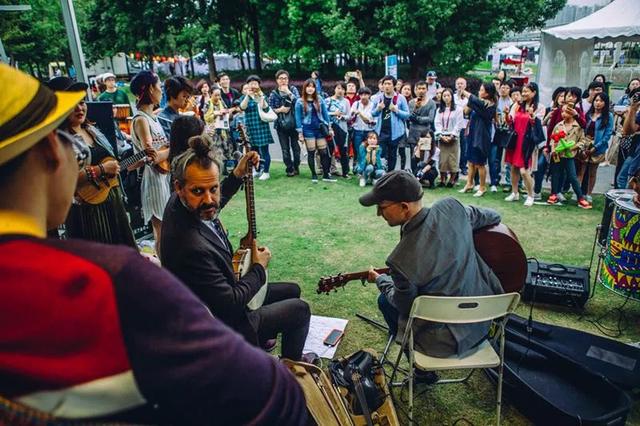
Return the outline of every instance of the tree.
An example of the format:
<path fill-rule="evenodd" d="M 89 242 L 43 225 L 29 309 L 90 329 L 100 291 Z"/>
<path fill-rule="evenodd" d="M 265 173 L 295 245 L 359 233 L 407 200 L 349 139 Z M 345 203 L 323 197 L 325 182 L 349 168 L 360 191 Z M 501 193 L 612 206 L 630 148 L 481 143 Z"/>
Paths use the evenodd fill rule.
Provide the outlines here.
<path fill-rule="evenodd" d="M 59 1 L 41 0 L 33 0 L 28 3 L 32 6 L 31 11 L 4 13 L 0 16 L 0 35 L 8 55 L 14 60 L 23 65 L 34 75 L 44 78 L 48 78 L 48 63 L 56 61 L 64 61 L 70 64 L 70 54 Z M 14 4 L 6 0 L 0 0 L 0 5 Z"/>

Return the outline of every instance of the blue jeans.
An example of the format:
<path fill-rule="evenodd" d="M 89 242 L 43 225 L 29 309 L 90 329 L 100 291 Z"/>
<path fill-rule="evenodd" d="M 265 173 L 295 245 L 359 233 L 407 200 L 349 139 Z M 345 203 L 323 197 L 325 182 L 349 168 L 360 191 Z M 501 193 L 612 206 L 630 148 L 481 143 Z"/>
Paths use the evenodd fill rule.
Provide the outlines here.
<path fill-rule="evenodd" d="M 271 161 L 271 157 L 269 151 L 269 145 L 266 145 L 258 147 L 253 147 L 252 150 L 258 152 L 260 156 L 260 169 L 265 173 L 269 173 Z"/>
<path fill-rule="evenodd" d="M 372 183 L 372 180 L 381 178 L 384 173 L 384 171 L 379 169 L 374 169 L 374 166 L 371 164 L 368 165 L 367 164 L 364 171 L 361 176 L 365 179 L 366 183 Z"/>
<path fill-rule="evenodd" d="M 546 158 L 541 149 L 538 158 L 537 170 L 534 174 L 534 193 L 539 194 L 542 190 L 542 185 L 544 180 L 546 169 L 548 163 Z"/>
<path fill-rule="evenodd" d="M 398 322 L 399 314 L 395 307 L 388 301 L 385 295 L 381 293 L 378 298 L 378 307 L 382 314 L 388 326 L 389 330 L 389 335 L 396 336 L 398 331 Z"/>
<path fill-rule="evenodd" d="M 561 178 L 565 176 L 567 180 L 571 185 L 576 195 L 578 200 L 584 197 L 580 185 L 577 178 L 574 158 L 561 158 L 558 163 L 552 163 L 551 167 L 552 173 L 552 194 L 557 194 L 561 191 L 563 183 Z"/>
<path fill-rule="evenodd" d="M 492 186 L 496 186 L 499 185 L 501 176 L 501 164 L 503 149 L 502 147 L 496 144 L 492 144 L 489 155 L 489 165 L 490 181 Z"/>
<path fill-rule="evenodd" d="M 615 187 L 617 189 L 626 189 L 628 185 L 629 177 L 631 171 L 631 167 L 633 163 L 634 165 L 634 160 L 636 160 L 635 156 L 630 156 L 624 160 L 617 177 Z"/>
<path fill-rule="evenodd" d="M 353 141 L 353 148 L 354 156 L 353 160 L 355 165 L 357 164 L 359 149 L 359 148 L 362 143 L 366 138 L 369 131 L 363 130 L 354 130 Z"/>

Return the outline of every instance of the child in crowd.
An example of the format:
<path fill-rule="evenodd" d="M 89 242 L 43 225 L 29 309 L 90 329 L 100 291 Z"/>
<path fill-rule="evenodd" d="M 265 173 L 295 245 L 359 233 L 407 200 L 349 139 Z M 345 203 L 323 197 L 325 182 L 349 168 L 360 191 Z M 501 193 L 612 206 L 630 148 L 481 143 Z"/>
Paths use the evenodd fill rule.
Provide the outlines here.
<path fill-rule="evenodd" d="M 415 155 L 419 160 L 417 167 L 418 167 L 417 178 L 423 186 L 431 189 L 435 189 L 435 181 L 438 175 L 438 166 L 440 150 L 433 141 L 431 134 L 427 132 L 423 132 L 415 149 Z"/>
<path fill-rule="evenodd" d="M 590 209 L 593 207 L 584 198 L 581 190 L 581 186 L 577 179 L 575 162 L 574 158 L 577 151 L 583 149 L 586 140 L 583 129 L 577 121 L 573 113 L 574 109 L 572 103 L 567 103 L 562 108 L 562 121 L 555 126 L 550 141 L 550 151 L 545 148 L 545 154 L 550 154 L 550 158 L 552 181 L 552 187 L 551 194 L 546 202 L 549 204 L 555 204 L 559 202 L 557 194 L 561 191 L 563 182 L 562 181 L 563 175 L 570 182 L 578 200 L 578 206 L 584 209 Z"/>
<path fill-rule="evenodd" d="M 358 171 L 360 175 L 359 187 L 363 187 L 369 184 L 374 184 L 384 174 L 384 170 L 381 158 L 381 149 L 378 143 L 378 135 L 372 131 L 367 134 L 367 138 L 362 143 L 359 148 L 358 158 L 359 160 Z"/>

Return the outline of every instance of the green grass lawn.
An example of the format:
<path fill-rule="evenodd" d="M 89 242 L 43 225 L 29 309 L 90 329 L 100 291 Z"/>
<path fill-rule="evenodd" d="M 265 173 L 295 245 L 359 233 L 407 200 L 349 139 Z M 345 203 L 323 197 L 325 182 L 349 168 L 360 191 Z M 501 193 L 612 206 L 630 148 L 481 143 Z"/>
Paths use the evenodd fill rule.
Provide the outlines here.
<path fill-rule="evenodd" d="M 375 285 L 361 286 L 359 282 L 352 282 L 344 290 L 328 295 L 317 295 L 315 291 L 318 279 L 324 275 L 365 270 L 371 265 L 384 266 L 385 258 L 399 240 L 399 228 L 390 228 L 383 219 L 376 217 L 376 209 L 361 207 L 356 199 L 365 191 L 355 179 L 333 183 L 311 184 L 308 168 L 303 164 L 301 177 L 287 178 L 281 163 L 274 163 L 270 181 L 256 181 L 256 205 L 259 244 L 268 246 L 274 254 L 269 271 L 271 280 L 292 280 L 301 284 L 304 299 L 310 302 L 313 314 L 345 318 L 349 320 L 345 337 L 338 349 L 338 356 L 343 356 L 365 347 L 382 351 L 386 338 L 385 334 L 355 317 L 357 312 L 384 322 L 375 304 L 378 293 Z M 573 201 L 564 206 L 543 206 L 523 207 L 522 202 L 508 203 L 503 201 L 504 193 L 488 194 L 480 199 L 449 189 L 426 190 L 424 199 L 426 206 L 445 196 L 454 196 L 463 202 L 496 209 L 517 235 L 528 257 L 534 256 L 541 260 L 581 266 L 589 266 L 595 226 L 600 223 L 603 205 L 603 196 L 594 197 L 594 210 L 580 210 Z M 495 389 L 481 372 L 477 372 L 468 385 L 440 385 L 422 395 L 415 408 L 419 425 L 450 425 L 463 416 L 476 426 L 495 424 Z M 597 329 L 588 321 L 623 303 L 622 298 L 598 286 L 594 298 L 588 302 L 583 313 L 552 306 L 536 306 L 533 311 L 536 320 L 598 333 Z M 239 192 L 222 213 L 221 218 L 229 230 L 231 240 L 235 245 L 247 230 L 243 194 Z M 621 341 L 640 342 L 638 323 L 640 304 L 632 301 L 625 308 L 629 321 Z M 503 411 L 504 425 L 525 425 L 531 423 L 507 402 Z M 640 424 L 640 411 L 636 404 L 627 424 Z M 517 310 L 520 315 L 528 316 L 530 305 L 522 303 Z M 605 321 L 612 328 L 614 323 Z"/>

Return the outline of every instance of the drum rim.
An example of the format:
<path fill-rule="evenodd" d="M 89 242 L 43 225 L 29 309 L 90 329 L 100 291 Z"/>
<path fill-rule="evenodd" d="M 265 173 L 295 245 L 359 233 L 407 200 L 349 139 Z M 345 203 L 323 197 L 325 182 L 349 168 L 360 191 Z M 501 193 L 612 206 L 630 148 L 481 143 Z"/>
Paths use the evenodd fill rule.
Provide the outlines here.
<path fill-rule="evenodd" d="M 614 200 L 614 204 L 616 209 L 619 207 L 631 213 L 636 214 L 640 214 L 640 208 L 639 208 L 633 203 L 633 199 L 631 198 L 624 198 L 620 197 Z"/>

